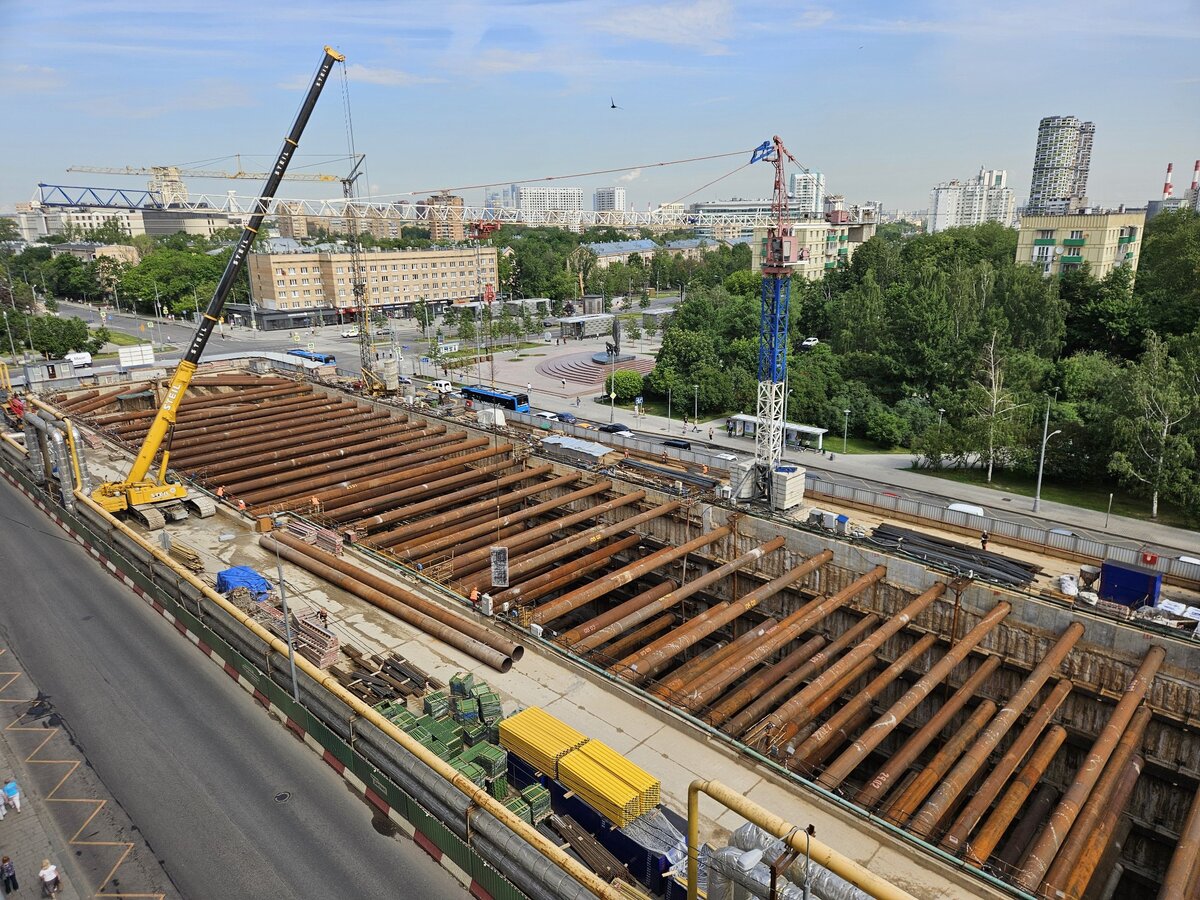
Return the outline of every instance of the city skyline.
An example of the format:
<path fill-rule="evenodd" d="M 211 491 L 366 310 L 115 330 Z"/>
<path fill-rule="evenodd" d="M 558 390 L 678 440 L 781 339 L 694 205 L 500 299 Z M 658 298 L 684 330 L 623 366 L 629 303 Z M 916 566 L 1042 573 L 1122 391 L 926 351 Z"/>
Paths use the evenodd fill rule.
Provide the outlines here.
<path fill-rule="evenodd" d="M 1088 194 L 1095 205 L 1140 204 L 1158 195 L 1167 161 L 1184 167 L 1200 154 L 1200 125 L 1194 116 L 1200 73 L 1183 50 L 1200 36 L 1200 14 L 1186 2 L 1153 2 L 1130 22 L 1115 2 L 1098 2 L 1086 14 L 1021 2 L 996 10 L 936 2 L 912 3 L 901 17 L 880 1 L 841 11 L 819 4 L 702 0 L 664 4 L 524 2 L 430 6 L 348 3 L 335 13 L 305 0 L 276 10 L 181 2 L 150 15 L 124 0 L 43 7 L 9 5 L 0 11 L 6 120 L 30 126 L 0 174 L 0 209 L 31 198 L 38 182 L 140 187 L 146 179 L 65 172 L 67 165 L 138 166 L 172 164 L 234 169 L 231 154 L 242 153 L 244 168 L 265 168 L 278 146 L 278 111 L 293 107 L 324 42 L 345 51 L 356 150 L 368 154 L 361 194 L 415 202 L 445 188 L 481 206 L 485 190 L 462 187 L 614 168 L 623 171 L 531 184 L 582 188 L 625 187 L 630 207 L 770 195 L 769 170 L 745 165 L 750 148 L 778 132 L 800 163 L 825 174 L 826 190 L 856 202 L 878 197 L 891 209 L 922 209 L 930 186 L 987 164 L 1005 170 L 1020 202 L 1028 195 L 1039 120 L 1069 114 L 1097 124 Z M 339 72 L 337 90 L 319 104 L 293 169 L 343 174 L 348 151 Z M 188 180 L 194 193 L 253 195 L 255 182 Z M 335 196 L 339 186 L 288 183 L 281 197 Z M 748 154 L 670 167 L 655 163 L 736 151 Z M 1064 96 L 1042 89 L 1049 83 L 1072 87 Z M 1089 52 L 1063 52 L 1072 41 Z"/>

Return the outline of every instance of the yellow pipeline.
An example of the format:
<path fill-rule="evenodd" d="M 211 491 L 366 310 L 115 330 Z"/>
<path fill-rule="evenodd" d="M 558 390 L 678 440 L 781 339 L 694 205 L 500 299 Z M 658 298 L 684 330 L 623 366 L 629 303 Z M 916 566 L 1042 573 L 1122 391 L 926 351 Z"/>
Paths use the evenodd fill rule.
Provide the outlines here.
<path fill-rule="evenodd" d="M 698 900 L 699 817 L 699 795 L 703 793 L 762 828 L 773 836 L 782 839 L 792 848 L 802 854 L 807 853 L 813 861 L 828 869 L 877 900 L 917 900 L 912 895 L 814 838 L 810 838 L 803 830 L 779 817 L 720 782 L 705 780 L 695 780 L 689 785 L 688 802 L 688 900 Z"/>
<path fill-rule="evenodd" d="M 622 894 L 575 860 L 488 794 L 367 704 L 347 691 L 336 679 L 315 666 L 303 656 L 295 655 L 296 666 L 353 710 L 356 715 L 372 723 L 399 745 L 468 797 L 473 803 L 499 820 L 547 859 L 594 894 L 606 900 L 622 900 Z M 145 542 L 139 534 L 111 515 L 84 493 L 77 491 L 75 495 L 78 500 L 153 555 L 158 562 L 167 566 L 281 655 L 288 655 L 286 643 L 255 622 L 153 544 Z"/>

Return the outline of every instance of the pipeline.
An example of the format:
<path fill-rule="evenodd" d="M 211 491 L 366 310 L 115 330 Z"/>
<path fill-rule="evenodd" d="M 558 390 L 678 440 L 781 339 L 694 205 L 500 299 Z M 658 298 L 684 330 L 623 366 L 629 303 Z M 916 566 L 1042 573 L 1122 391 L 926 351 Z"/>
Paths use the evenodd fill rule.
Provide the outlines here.
<path fill-rule="evenodd" d="M 456 631 L 516 661 L 523 657 L 524 647 L 497 634 L 492 630 L 388 581 L 362 568 L 351 561 L 323 551 L 288 533 L 277 533 L 278 542 L 341 576 L 336 579 L 339 583 L 349 581 L 356 582 Z M 270 541 L 270 536 L 264 536 L 259 542 Z M 273 542 L 268 549 L 274 549 Z M 440 637 L 437 632 L 430 632 Z"/>
<path fill-rule="evenodd" d="M 1005 703 L 984 731 L 913 819 L 912 830 L 923 838 L 930 835 L 987 761 L 990 755 L 1016 723 L 1023 712 L 1036 698 L 1047 680 L 1057 671 L 1084 631 L 1084 625 L 1074 621 L 1064 631 L 1015 692 Z"/>
<path fill-rule="evenodd" d="M 49 425 L 61 431 L 66 444 L 67 456 L 74 477 L 73 490 L 82 490 L 88 493 L 92 490 L 92 480 L 83 443 L 78 430 L 71 419 L 60 416 L 59 412 L 56 408 L 32 395 L 28 395 L 26 399 L 31 405 L 39 410 L 39 416 Z"/>
<path fill-rule="evenodd" d="M 427 476 L 385 476 L 389 483 L 380 487 L 359 492 L 352 496 L 371 495 L 354 502 L 344 497 L 338 502 L 324 503 L 318 498 L 324 515 L 334 523 L 342 524 L 418 497 L 441 493 L 446 490 L 454 490 L 486 480 L 494 481 L 505 476 L 515 464 L 511 459 L 504 459 L 497 462 L 472 467 L 460 465 L 440 465 L 439 478 L 430 481 Z"/>
<path fill-rule="evenodd" d="M 870 895 L 859 889 L 828 869 L 800 854 L 786 871 L 787 878 L 801 888 L 807 887 L 818 900 L 868 900 Z M 743 851 L 762 850 L 767 859 L 776 860 L 782 852 L 789 850 L 786 844 L 772 837 L 755 824 L 747 822 L 733 831 L 728 844 Z"/>
<path fill-rule="evenodd" d="M 53 460 L 53 468 L 50 474 L 58 479 L 61 498 L 64 508 L 69 512 L 75 511 L 74 490 L 71 460 L 63 436 L 60 431 L 39 415 L 31 411 L 25 411 L 23 420 L 35 430 L 36 434 L 27 429 L 25 430 L 27 448 L 38 442 L 37 435 L 41 435 L 47 444 Z M 29 456 L 31 467 L 36 459 L 32 451 Z M 45 463 L 43 458 L 37 461 Z"/>
<path fill-rule="evenodd" d="M 1112 796 L 1134 756 L 1139 754 L 1147 727 L 1152 717 L 1151 708 L 1142 705 L 1134 715 L 1077 818 L 1043 880 L 1041 889 L 1058 896 L 1081 860 L 1085 845 L 1104 812 L 1112 803 Z"/>
<path fill-rule="evenodd" d="M 1068 678 L 1058 682 L 1030 719 L 1001 759 L 993 768 L 982 785 L 973 792 L 966 805 L 941 841 L 941 846 L 951 853 L 957 853 L 1024 758 L 1030 751 L 1072 689 L 1072 684 Z"/>
<path fill-rule="evenodd" d="M 784 546 L 786 540 L 782 537 L 777 537 L 740 556 L 736 559 L 691 581 L 649 606 L 633 605 L 634 601 L 629 601 L 563 634 L 563 642 L 572 645 L 577 652 L 586 652 L 665 610 L 751 563 L 756 561 Z"/>
<path fill-rule="evenodd" d="M 195 461 L 212 471 L 223 465 L 236 462 L 248 451 L 260 456 L 275 452 L 284 454 L 306 449 L 323 449 L 350 436 L 366 431 L 374 431 L 394 427 L 385 414 L 363 409 L 363 411 L 337 419 L 337 431 L 333 437 L 314 444 L 309 443 L 313 437 L 311 429 L 299 429 L 291 427 L 277 431 L 265 441 L 256 436 L 223 443 L 216 447 L 197 447 L 190 451 L 173 451 L 172 457 L 182 456 L 189 461 Z M 403 428 L 412 429 L 421 426 L 413 423 L 403 423 Z"/>
<path fill-rule="evenodd" d="M 707 879 L 706 896 L 707 900 L 785 900 L 806 900 L 801 889 L 785 882 L 777 885 L 773 894 L 772 887 L 771 869 L 763 863 L 764 853 L 760 850 L 744 851 L 733 846 L 726 846 L 709 855 L 707 862 Z"/>
<path fill-rule="evenodd" d="M 588 628 L 599 619 L 606 617 L 605 621 L 613 623 L 632 610 L 636 612 L 677 591 L 680 587 L 674 580 L 668 579 L 631 597 L 610 610 L 595 617 L 563 634 L 559 639 L 559 643 L 582 655 L 619 634 L 623 633 L 623 629 L 604 633 L 603 637 L 596 638 L 597 633 L 603 626 Z M 585 628 L 589 637 L 581 640 L 577 637 Z M 617 611 L 621 613 L 615 618 L 611 615 Z"/>
<path fill-rule="evenodd" d="M 823 636 L 817 635 L 786 655 L 772 666 L 760 672 L 746 681 L 732 694 L 719 705 L 708 713 L 705 720 L 714 727 L 720 726 L 732 715 L 742 708 L 754 697 L 761 696 L 764 690 L 809 660 L 826 645 L 826 640 Z"/>
<path fill-rule="evenodd" d="M 831 791 L 839 786 L 854 770 L 929 693 L 949 675 L 981 640 L 1008 615 L 1012 608 L 1009 603 L 1001 601 L 991 610 L 919 680 L 822 773 L 817 783 Z"/>
<path fill-rule="evenodd" d="M 896 778 L 910 766 L 967 702 L 975 697 L 983 683 L 990 677 L 1001 664 L 1001 656 L 989 656 L 964 683 L 919 730 L 909 737 L 903 744 L 861 789 L 854 801 L 864 808 L 873 808 L 882 796 L 887 793 Z"/>
<path fill-rule="evenodd" d="M 1118 825 L 1146 762 L 1140 753 L 1135 753 L 1121 771 L 1110 796 L 1110 802 L 1101 809 L 1094 826 L 1085 835 L 1079 861 L 1067 877 L 1062 894 L 1070 900 L 1080 900 L 1084 895 L 1097 868 L 1103 860 L 1118 829 Z M 1174 896 L 1195 897 L 1199 886 L 1194 881 L 1190 888 L 1185 887 L 1185 892 Z"/>
<path fill-rule="evenodd" d="M 635 631 L 622 637 L 607 647 L 598 648 L 592 655 L 607 655 L 611 658 L 617 658 L 628 649 L 652 638 L 670 626 L 675 620 L 674 614 L 666 613 Z"/>
<path fill-rule="evenodd" d="M 808 660 L 775 683 L 763 693 L 752 695 L 756 698 L 723 729 L 733 736 L 742 735 L 772 709 L 800 683 L 828 665 L 847 647 L 854 643 L 879 623 L 879 616 L 870 613 L 815 654 Z M 757 739 L 748 734 L 742 741 L 748 744 Z M 734 700 L 744 691 L 740 691 L 729 699 Z M 745 705 L 746 698 L 742 697 L 741 705 Z"/>
<path fill-rule="evenodd" d="M 342 429 L 334 436 L 314 442 L 302 442 L 297 439 L 289 439 L 283 446 L 257 445 L 251 453 L 244 449 L 220 461 L 208 457 L 201 462 L 207 477 L 222 477 L 237 471 L 244 479 L 259 474 L 266 474 L 283 465 L 295 465 L 301 460 L 306 465 L 347 453 L 348 448 L 363 448 L 368 441 L 375 442 L 385 438 L 398 437 L 421 427 L 411 423 L 391 423 L 378 427 Z"/>
<path fill-rule="evenodd" d="M 1071 828 L 1082 806 L 1140 704 L 1149 690 L 1165 656 L 1165 649 L 1158 645 L 1152 645 L 1077 773 L 1074 781 L 1067 789 L 1029 854 L 1016 883 L 1025 890 L 1031 891 L 1039 885 Z"/>
<path fill-rule="evenodd" d="M 320 442 L 327 447 L 321 451 L 316 445 L 307 445 L 298 451 L 274 452 L 262 456 L 248 455 L 239 463 L 229 463 L 219 466 L 204 465 L 206 480 L 222 479 L 234 490 L 253 479 L 273 476 L 284 471 L 291 473 L 298 479 L 327 469 L 323 464 L 348 460 L 391 447 L 404 444 L 407 435 L 402 432 L 411 431 L 411 426 L 402 425 L 391 428 L 343 434 L 335 440 L 335 446 L 330 447 L 328 442 Z"/>
<path fill-rule="evenodd" d="M 706 659 L 702 664 L 694 665 L 696 658 L 677 668 L 668 678 L 657 685 L 652 692 L 656 696 L 665 699 L 670 699 L 682 706 L 687 707 L 686 697 L 689 685 L 702 679 L 716 667 L 728 664 L 729 660 L 745 652 L 746 648 L 758 642 L 778 626 L 778 620 L 772 617 L 750 628 L 740 636 L 723 647 L 720 653 Z"/>
<path fill-rule="evenodd" d="M 736 601 L 719 604 L 691 620 L 648 648 L 625 658 L 613 668 L 614 672 L 629 681 L 639 681 L 653 676 L 687 648 L 789 587 L 826 563 L 833 555 L 831 551 L 825 550 L 764 585 L 754 589 Z M 789 628 L 795 623 L 804 621 L 807 613 L 816 608 L 820 601 L 815 600 L 788 616 L 782 624 Z M 794 632 L 796 636 L 806 629 L 800 629 Z"/>
<path fill-rule="evenodd" d="M 478 816 L 468 837 L 472 842 L 483 838 L 504 848 L 503 852 L 488 854 L 493 865 L 501 866 L 504 861 L 518 862 L 526 869 L 542 864 L 554 866 L 591 893 L 606 900 L 622 900 L 621 894 L 546 838 L 531 825 L 513 813 L 427 748 L 341 685 L 333 676 L 317 667 L 301 655 L 296 655 L 296 667 L 330 697 L 376 728 L 416 762 L 404 770 L 409 775 L 405 789 L 414 794 L 420 793 L 431 808 L 440 799 L 445 822 L 455 822 L 477 806 L 492 818 Z M 285 642 L 260 625 L 173 560 L 168 554 L 142 540 L 139 535 L 95 504 L 86 494 L 76 493 L 76 499 L 101 520 L 142 547 L 158 561 L 282 657 L 289 655 Z M 451 797 L 466 801 L 456 817 L 446 808 Z M 427 776 L 426 768 L 449 787 L 445 790 Z M 568 895 L 560 881 L 560 887 L 549 895 L 555 898 Z M 503 840 L 510 832 L 520 839 L 521 844 Z M 492 828 L 493 818 L 502 828 Z M 580 896 L 577 890 L 570 893 L 571 897 Z"/>
<path fill-rule="evenodd" d="M 224 449 L 237 442 L 253 437 L 280 434 L 280 423 L 248 420 L 238 427 L 218 426 L 197 430 L 185 438 L 172 439 L 172 453 L 181 453 L 219 446 Z M 303 415 L 285 417 L 288 431 L 303 428 L 307 430 L 327 426 L 330 420 L 342 415 L 347 415 L 356 405 L 346 402 L 340 402 L 314 408 Z"/>
<path fill-rule="evenodd" d="M 601 580 L 571 592 L 564 596 L 538 607 L 533 614 L 533 622 L 544 625 L 557 619 L 597 599 L 661 566 L 669 565 L 673 561 L 707 546 L 729 535 L 732 531 L 731 526 L 721 526 L 677 547 L 667 547 L 624 567 Z"/>
<path fill-rule="evenodd" d="M 629 535 L 602 547 L 578 559 L 565 563 L 542 575 L 537 576 L 496 594 L 494 598 L 498 608 L 522 600 L 527 596 L 535 599 L 543 593 L 555 590 L 604 566 L 616 554 L 638 545 L 641 541 L 640 535 Z"/>
<path fill-rule="evenodd" d="M 813 733 L 796 751 L 794 760 L 812 767 L 819 763 L 817 751 L 836 738 L 835 747 L 850 736 L 845 729 L 848 723 L 864 710 L 869 710 L 876 697 L 911 666 L 920 657 L 937 642 L 937 634 L 927 633 L 917 640 L 881 673 Z M 833 703 L 843 690 L 841 684 L 835 682 L 824 694 L 813 701 L 813 708 L 822 710 Z M 873 661 L 866 659 L 859 662 L 873 667 Z"/>
<path fill-rule="evenodd" d="M 1032 754 L 971 841 L 965 844 L 967 863 L 982 868 L 1029 796 L 1035 788 L 1067 736 L 1067 732 L 1062 726 L 1054 725 L 1049 728 Z"/>
<path fill-rule="evenodd" d="M 1200 796 L 1200 790 L 1194 796 L 1177 845 L 1170 862 L 1158 896 L 1158 900 L 1174 900 L 1187 895 L 1186 891 L 1200 876 Z"/>

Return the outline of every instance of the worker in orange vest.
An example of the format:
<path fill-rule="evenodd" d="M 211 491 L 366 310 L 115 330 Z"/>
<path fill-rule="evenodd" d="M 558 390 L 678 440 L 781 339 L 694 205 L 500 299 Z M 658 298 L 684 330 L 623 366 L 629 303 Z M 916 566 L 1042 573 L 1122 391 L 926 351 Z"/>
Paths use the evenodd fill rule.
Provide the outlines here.
<path fill-rule="evenodd" d="M 223 486 L 219 486 L 216 491 L 216 497 L 220 500 L 224 498 L 225 490 Z"/>
<path fill-rule="evenodd" d="M 480 594 L 478 588 L 472 588 L 469 596 L 469 600 L 472 605 L 478 605 L 479 599 Z"/>

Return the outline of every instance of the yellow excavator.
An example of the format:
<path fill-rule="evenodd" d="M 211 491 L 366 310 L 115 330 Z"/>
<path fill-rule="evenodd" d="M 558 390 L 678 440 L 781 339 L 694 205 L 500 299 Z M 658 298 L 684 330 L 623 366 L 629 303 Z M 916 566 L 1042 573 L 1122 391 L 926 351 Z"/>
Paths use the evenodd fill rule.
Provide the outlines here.
<path fill-rule="evenodd" d="M 247 223 L 183 358 L 178 365 L 129 473 L 123 481 L 102 483 L 92 494 L 92 499 L 111 513 L 129 513 L 150 529 L 162 528 L 168 518 L 175 520 L 186 518 L 191 511 L 204 518 L 215 514 L 215 505 L 211 498 L 197 493 L 189 494 L 186 486 L 167 475 L 170 439 L 184 396 L 235 280 L 241 270 L 267 211 L 268 205 L 285 173 L 312 112 L 335 63 L 344 61 L 343 55 L 326 46 L 322 61 L 261 194 L 256 210 Z M 161 458 L 154 472 L 154 463 L 161 450 Z"/>

